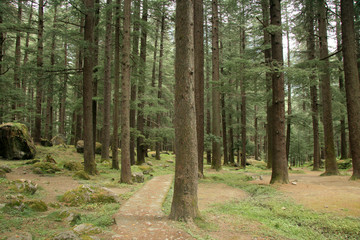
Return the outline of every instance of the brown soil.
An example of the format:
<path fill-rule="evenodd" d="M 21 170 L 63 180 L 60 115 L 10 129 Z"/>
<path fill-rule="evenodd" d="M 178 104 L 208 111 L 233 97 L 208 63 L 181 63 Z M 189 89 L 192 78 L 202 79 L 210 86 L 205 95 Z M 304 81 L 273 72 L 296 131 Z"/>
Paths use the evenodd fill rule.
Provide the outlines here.
<path fill-rule="evenodd" d="M 308 208 L 319 211 L 328 212 L 333 212 L 340 215 L 360 217 L 360 181 L 349 181 L 350 176 L 320 176 L 321 172 L 311 171 L 304 169 L 298 169 L 305 172 L 305 174 L 290 174 L 289 179 L 291 184 L 279 185 L 275 187 L 296 202 L 303 205 Z M 251 182 L 258 184 L 269 184 L 270 176 L 263 176 L 263 180 L 258 179 Z"/>

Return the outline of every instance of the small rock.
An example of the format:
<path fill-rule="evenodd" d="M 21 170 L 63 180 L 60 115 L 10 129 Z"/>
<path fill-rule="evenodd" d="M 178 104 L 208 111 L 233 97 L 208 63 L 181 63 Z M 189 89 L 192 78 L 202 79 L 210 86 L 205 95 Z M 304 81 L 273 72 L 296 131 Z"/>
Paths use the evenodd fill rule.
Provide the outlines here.
<path fill-rule="evenodd" d="M 137 173 L 133 173 L 132 176 L 132 180 L 133 182 L 142 183 L 144 182 L 144 174 L 140 172 L 135 172 Z"/>
<path fill-rule="evenodd" d="M 38 189 L 38 185 L 34 183 L 30 180 L 29 180 L 19 179 L 21 180 L 17 180 L 14 182 L 16 187 L 18 191 L 31 194 L 31 195 L 35 194 L 35 193 Z"/>
<path fill-rule="evenodd" d="M 12 172 L 11 168 L 5 165 L 0 165 L 0 170 L 2 170 L 7 173 L 8 173 Z"/>
<path fill-rule="evenodd" d="M 146 164 L 150 166 L 154 166 L 153 165 L 151 161 L 147 161 Z"/>
<path fill-rule="evenodd" d="M 66 140 L 65 136 L 64 136 L 60 134 L 56 136 L 55 136 L 51 139 L 51 143 L 54 145 L 65 145 L 66 147 Z"/>
<path fill-rule="evenodd" d="M 31 234 L 26 232 L 22 232 L 24 233 L 16 233 L 8 238 L 6 239 L 9 240 L 31 240 L 33 239 Z"/>
<path fill-rule="evenodd" d="M 0 209 L 6 206 L 4 205 L 6 204 L 1 203 L 0 205 Z"/>
<path fill-rule="evenodd" d="M 48 210 L 48 208 L 45 202 L 44 202 L 40 200 L 33 200 L 25 202 L 25 205 L 32 209 L 33 210 L 39 212 L 44 212 Z"/>
<path fill-rule="evenodd" d="M 40 142 L 41 145 L 47 147 L 52 147 L 53 145 L 51 141 L 47 139 L 41 139 Z"/>
<path fill-rule="evenodd" d="M 325 204 L 324 208 L 328 208 L 327 204 L 326 206 Z"/>
<path fill-rule="evenodd" d="M 162 166 L 165 168 L 169 167 L 169 165 L 165 164 L 167 165 Z"/>
<path fill-rule="evenodd" d="M 291 182 L 292 185 L 297 185 L 297 182 Z"/>
<path fill-rule="evenodd" d="M 174 163 L 174 161 L 172 160 L 167 160 L 168 163 Z"/>
<path fill-rule="evenodd" d="M 260 174 L 259 179 L 262 180 L 263 180 L 263 178 Z"/>
<path fill-rule="evenodd" d="M 6 178 L 6 172 L 4 170 L 0 169 L 0 178 Z"/>
<path fill-rule="evenodd" d="M 40 160 L 36 159 L 28 161 L 24 164 L 31 165 L 29 164 L 34 164 L 40 162 Z"/>
<path fill-rule="evenodd" d="M 281 208 L 282 210 L 286 210 L 286 208 L 284 207 Z"/>
<path fill-rule="evenodd" d="M 78 225 L 73 228 L 74 232 L 80 235 L 90 235 L 102 233 L 102 230 L 99 228 L 91 224 L 87 223 L 83 223 L 83 224 Z"/>
<path fill-rule="evenodd" d="M 81 171 L 77 171 L 73 176 L 73 178 L 85 180 L 90 180 L 90 176 L 83 170 L 79 170 Z"/>
<path fill-rule="evenodd" d="M 150 171 L 146 170 L 142 172 L 144 173 L 142 174 L 146 175 L 150 175 Z"/>
<path fill-rule="evenodd" d="M 75 231 L 68 231 L 61 233 L 54 237 L 53 240 L 80 240 L 80 238 L 73 232 Z"/>

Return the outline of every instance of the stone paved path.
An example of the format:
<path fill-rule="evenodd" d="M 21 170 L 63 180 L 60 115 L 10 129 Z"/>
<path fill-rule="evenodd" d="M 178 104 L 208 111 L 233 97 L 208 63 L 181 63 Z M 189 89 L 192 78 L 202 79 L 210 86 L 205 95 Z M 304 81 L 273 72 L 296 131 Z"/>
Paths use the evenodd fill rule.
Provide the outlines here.
<path fill-rule="evenodd" d="M 173 175 L 156 176 L 149 181 L 124 204 L 121 207 L 118 213 L 114 216 L 116 223 L 114 230 L 117 234 L 113 236 L 112 240 L 143 240 L 168 240 L 193 239 L 190 235 L 183 231 L 173 227 L 167 216 L 164 215 L 162 211 L 162 204 L 171 186 Z"/>

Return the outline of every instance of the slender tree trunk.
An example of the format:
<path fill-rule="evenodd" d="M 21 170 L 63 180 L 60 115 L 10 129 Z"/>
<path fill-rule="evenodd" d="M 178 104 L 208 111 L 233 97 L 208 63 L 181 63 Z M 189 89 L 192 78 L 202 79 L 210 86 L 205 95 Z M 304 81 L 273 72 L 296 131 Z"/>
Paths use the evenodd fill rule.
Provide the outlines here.
<path fill-rule="evenodd" d="M 246 94 L 245 77 L 243 73 L 241 73 L 240 80 L 241 101 L 241 167 L 244 168 L 246 167 L 246 148 L 247 138 L 246 133 L 247 135 L 246 128 Z M 240 55 L 243 55 L 245 51 L 245 40 L 246 42 L 245 30 L 241 28 L 241 36 L 240 45 L 241 43 L 240 50 Z M 246 65 L 242 64 L 242 69 L 245 70 L 245 66 Z"/>
<path fill-rule="evenodd" d="M 194 0 L 194 37 L 195 75 L 195 93 L 196 115 L 197 132 L 198 152 L 198 168 L 200 174 L 203 175 L 204 137 L 204 25 L 203 4 L 203 0 Z"/>
<path fill-rule="evenodd" d="M 132 56 L 134 59 L 131 70 L 132 71 L 131 76 L 131 93 L 130 126 L 131 129 L 135 129 L 136 125 L 136 104 L 135 104 L 137 97 L 137 89 L 138 71 L 139 57 L 138 59 L 139 37 L 140 23 L 139 25 L 140 17 L 140 0 L 135 0 L 134 3 L 135 6 L 133 16 L 133 35 Z M 130 140 L 130 155 L 131 165 L 135 165 L 135 135 L 131 133 Z"/>
<path fill-rule="evenodd" d="M 59 120 L 60 123 L 59 128 L 59 134 L 61 134 L 65 136 L 65 129 L 66 107 L 67 87 L 68 75 L 66 72 L 64 75 L 64 78 L 62 86 L 62 90 L 60 98 Z M 67 68 L 68 64 L 68 58 L 67 60 L 68 54 L 68 46 L 67 41 L 65 41 L 64 46 L 64 68 Z"/>
<path fill-rule="evenodd" d="M 266 85 L 267 99 L 266 106 L 267 117 L 266 132 L 266 147 L 267 151 L 266 152 L 267 168 L 272 168 L 273 156 L 273 136 L 272 129 L 273 131 L 272 110 L 271 89 L 271 72 L 267 70 L 266 75 Z M 271 63 L 271 59 L 270 34 L 268 33 L 266 28 L 269 26 L 269 19 L 270 15 L 269 10 L 269 0 L 262 0 L 261 2 L 262 8 L 264 28 L 263 32 L 264 34 L 264 44 L 265 48 L 264 53 L 265 62 L 266 66 L 270 67 Z"/>
<path fill-rule="evenodd" d="M 55 76 L 50 76 L 49 78 L 50 82 L 48 84 L 47 100 L 46 109 L 45 134 L 44 132 L 45 136 L 48 140 L 51 140 L 52 136 L 53 124 L 53 96 Z M 52 39 L 51 50 L 50 63 L 52 68 L 54 68 L 55 64 L 55 60 L 56 40 L 56 33 L 55 28 L 56 30 L 57 12 L 57 6 L 55 3 L 54 9 L 53 28 Z"/>
<path fill-rule="evenodd" d="M 281 70 L 283 66 L 283 60 L 282 33 L 280 29 L 271 35 L 272 57 L 272 67 L 273 65 L 272 81 L 273 99 L 272 110 L 274 115 L 273 122 L 273 151 L 272 174 L 270 183 L 288 183 L 288 168 L 286 156 L 285 135 L 285 114 L 284 91 L 284 76 Z M 281 27 L 281 9 L 280 0 L 270 0 L 270 7 L 271 25 Z"/>
<path fill-rule="evenodd" d="M 75 138 L 74 145 L 75 143 L 76 145 L 79 140 L 83 139 L 82 133 L 83 125 L 83 111 L 81 111 L 81 108 L 77 108 L 79 109 L 76 109 L 76 117 L 75 134 Z M 77 69 L 83 69 L 83 48 L 79 46 L 79 49 L 77 57 Z M 83 96 L 82 86 L 79 82 L 75 84 L 75 91 L 76 98 L 80 101 L 82 94 Z M 84 24 L 84 20 L 83 16 L 81 16 L 80 23 L 80 35 L 83 35 L 84 28 L 82 27 Z"/>
<path fill-rule="evenodd" d="M 96 165 L 94 154 L 93 119 L 92 103 L 93 93 L 93 76 L 94 58 L 93 60 L 94 52 L 94 14 L 95 16 L 94 7 L 94 0 L 85 0 L 84 3 L 86 11 L 85 20 L 84 36 L 84 40 L 87 46 L 84 51 L 83 83 L 83 114 L 84 118 L 83 125 L 84 152 L 84 170 L 88 173 L 93 175 L 97 174 Z"/>
<path fill-rule="evenodd" d="M 163 70 L 163 58 L 164 46 L 163 46 L 165 31 L 165 3 L 163 3 L 163 11 L 161 20 L 161 24 L 160 43 L 159 69 L 158 82 L 158 97 L 159 105 L 161 102 L 162 94 Z M 156 143 L 156 159 L 160 160 L 160 153 L 161 143 L 162 142 L 158 141 Z M 158 127 L 161 127 L 161 114 L 159 113 L 157 113 L 157 121 Z"/>
<path fill-rule="evenodd" d="M 205 18 L 205 44 L 207 60 L 206 61 L 206 80 L 205 78 L 206 84 L 206 89 L 208 90 L 210 87 L 210 66 L 208 58 L 209 54 L 209 48 L 208 27 L 208 23 L 206 15 Z M 211 121 L 210 102 L 210 94 L 211 93 L 207 92 L 206 97 L 206 134 L 209 136 L 211 133 Z M 206 157 L 208 166 L 209 164 L 210 166 L 212 162 L 211 155 L 211 150 L 209 147 L 206 151 Z"/>
<path fill-rule="evenodd" d="M 226 107 L 225 98 L 225 94 L 223 91 L 221 94 L 221 114 L 222 122 L 221 120 L 222 125 L 222 129 L 223 147 L 223 151 L 224 165 L 228 165 L 229 162 L 228 157 L 228 153 L 227 138 L 227 134 L 226 117 Z M 223 83 L 222 86 L 223 88 Z"/>
<path fill-rule="evenodd" d="M 287 107 L 287 119 L 286 138 L 286 157 L 288 164 L 289 162 L 289 157 L 291 138 L 291 119 L 292 111 L 291 88 L 291 84 L 290 75 L 288 75 L 287 78 L 287 87 L 288 93 L 287 91 L 288 96 Z M 290 43 L 289 30 L 286 31 L 287 45 L 287 67 L 290 68 L 291 61 L 290 50 Z M 286 25 L 289 26 L 289 18 L 287 10 L 287 5 L 286 7 Z"/>
<path fill-rule="evenodd" d="M 336 157 L 334 143 L 332 112 L 332 105 L 331 107 L 332 97 L 330 83 L 330 75 L 328 54 L 327 33 L 327 20 L 326 15 L 325 0 L 318 0 L 319 22 L 319 29 L 320 59 L 322 59 L 321 66 L 321 90 L 322 96 L 323 118 L 324 133 L 325 153 L 325 171 L 324 175 L 337 175 L 339 174 L 336 161 Z"/>
<path fill-rule="evenodd" d="M 131 4 L 131 0 L 124 0 L 124 11 L 123 34 L 122 73 L 122 90 L 121 119 L 121 180 L 119 180 L 123 183 L 131 183 L 130 153 L 130 34 Z"/>
<path fill-rule="evenodd" d="M 114 48 L 115 52 L 114 63 L 114 100 L 113 123 L 113 131 L 112 154 L 112 169 L 119 169 L 118 147 L 119 145 L 119 135 L 118 131 L 119 125 L 119 109 L 120 105 L 119 101 L 120 81 L 120 16 L 121 0 L 116 0 L 115 25 L 115 35 Z"/>
<path fill-rule="evenodd" d="M 255 151 L 254 155 L 255 159 L 255 160 L 259 160 L 259 151 L 258 134 L 258 115 L 257 117 L 258 108 L 256 104 L 254 107 L 254 125 L 255 133 L 254 137 Z"/>
<path fill-rule="evenodd" d="M 220 96 L 219 85 L 219 39 L 218 28 L 219 24 L 218 11 L 218 0 L 213 0 L 212 3 L 212 64 L 212 82 L 213 80 L 212 87 L 212 133 L 215 138 L 212 143 L 212 150 L 213 154 L 212 163 L 212 168 L 216 169 L 217 171 L 221 169 L 221 132 L 220 128 L 221 120 Z"/>
<path fill-rule="evenodd" d="M 103 126 L 102 148 L 101 153 L 101 159 L 109 159 L 110 135 L 110 127 L 111 105 L 111 53 L 112 49 L 111 45 L 112 25 L 111 27 L 112 21 L 112 0 L 107 0 L 106 5 L 107 5 L 106 12 L 106 31 L 105 40 L 104 75 L 104 91 Z"/>
<path fill-rule="evenodd" d="M 353 1 L 349 0 L 341 0 L 341 11 L 343 51 L 344 59 L 345 84 L 348 114 L 350 143 L 353 167 L 353 174 L 351 178 L 353 180 L 360 179 L 360 147 L 359 149 L 360 141 L 360 103 L 359 101 L 360 97 L 359 74 L 357 64 L 356 51 L 354 51 L 356 44 L 354 28 L 354 10 Z"/>
<path fill-rule="evenodd" d="M 147 19 L 148 15 L 147 10 L 148 12 L 147 0 L 143 0 L 143 8 L 142 21 L 141 32 L 141 36 L 140 59 L 140 67 L 139 72 L 140 76 L 138 86 L 138 101 L 139 99 L 137 118 L 137 129 L 140 134 L 137 138 L 137 160 L 136 164 L 139 165 L 145 163 L 145 158 L 147 147 L 144 140 L 145 136 L 144 127 L 145 123 L 144 112 L 145 101 L 144 99 L 146 80 L 145 72 L 146 64 L 146 52 L 147 42 L 146 44 L 147 36 Z"/>
<path fill-rule="evenodd" d="M 98 79 L 97 75 L 98 70 L 99 48 L 99 32 L 100 10 L 100 0 L 95 0 L 95 3 L 94 8 L 95 6 L 94 25 L 94 54 L 93 59 L 94 57 L 93 64 L 93 83 L 92 81 L 93 89 L 93 97 L 94 97 L 92 101 L 92 114 L 93 134 L 93 143 L 94 153 L 95 151 L 95 147 L 97 139 L 97 119 L 98 105 L 96 99 L 98 91 Z"/>
<path fill-rule="evenodd" d="M 174 192 L 170 216 L 171 219 L 188 221 L 193 219 L 199 215 L 197 200 L 198 172 L 198 167 L 196 127 L 196 118 L 194 86 L 194 65 L 193 6 L 193 0 L 183 0 L 177 1 L 176 8 L 176 26 L 175 37 L 176 47 L 175 70 L 175 118 L 174 118 L 176 149 L 175 181 L 174 186 Z"/>
<path fill-rule="evenodd" d="M 21 47 L 20 49 L 21 43 L 21 32 L 19 29 L 16 34 L 15 52 L 15 56 L 14 75 L 14 86 L 16 90 L 20 90 L 21 86 L 20 85 L 20 80 L 19 73 L 20 75 L 21 55 Z M 22 0 L 18 0 L 17 4 L 18 6 L 18 11 L 17 22 L 19 26 L 22 22 Z M 18 98 L 17 96 L 18 92 L 16 92 L 12 105 L 13 110 L 16 110 L 17 106 Z M 18 117 L 15 111 L 14 113 L 13 120 L 17 120 Z"/>
<path fill-rule="evenodd" d="M 44 27 L 43 10 L 43 0 L 39 0 L 38 5 L 38 31 L 37 52 L 37 78 L 38 78 L 36 82 L 36 108 L 35 123 L 34 140 L 36 143 L 40 143 L 41 139 L 41 119 L 42 97 L 42 81 L 43 76 L 42 72 L 43 62 L 43 31 Z"/>

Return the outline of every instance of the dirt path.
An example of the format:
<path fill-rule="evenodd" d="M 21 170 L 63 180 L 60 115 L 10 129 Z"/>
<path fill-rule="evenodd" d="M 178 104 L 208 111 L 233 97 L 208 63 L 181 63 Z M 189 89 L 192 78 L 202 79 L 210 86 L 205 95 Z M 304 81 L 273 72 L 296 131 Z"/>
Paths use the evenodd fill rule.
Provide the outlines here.
<path fill-rule="evenodd" d="M 126 203 L 122 205 L 118 213 L 114 216 L 116 224 L 113 229 L 117 234 L 111 238 L 115 240 L 124 239 L 136 240 L 145 239 L 149 240 L 166 239 L 193 239 L 190 235 L 172 226 L 171 223 L 162 211 L 162 204 L 170 188 L 173 177 L 172 175 L 156 176 L 145 184 L 146 185 L 133 195 Z"/>
<path fill-rule="evenodd" d="M 291 198 L 296 202 L 301 204 L 308 208 L 315 210 L 327 212 L 333 212 L 345 216 L 351 216 L 360 217 L 360 181 L 349 181 L 350 176 L 320 176 L 321 172 L 316 172 L 302 169 L 306 174 L 290 174 L 289 178 L 290 182 L 294 182 L 295 184 L 278 185 L 277 188 L 287 196 Z M 270 176 L 263 176 L 263 180 L 255 180 L 254 183 L 261 184 L 268 184 L 270 180 Z"/>

